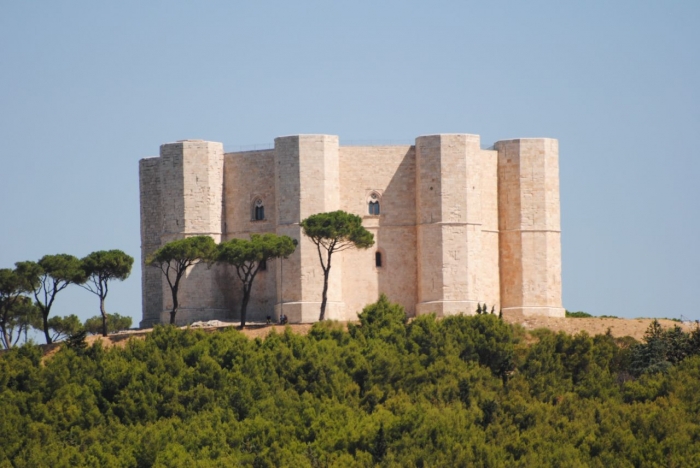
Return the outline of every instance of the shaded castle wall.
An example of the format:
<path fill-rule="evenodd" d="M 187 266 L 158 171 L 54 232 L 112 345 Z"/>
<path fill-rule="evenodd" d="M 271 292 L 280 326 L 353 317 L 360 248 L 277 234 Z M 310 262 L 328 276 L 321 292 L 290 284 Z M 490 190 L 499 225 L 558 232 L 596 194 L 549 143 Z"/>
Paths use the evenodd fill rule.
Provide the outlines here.
<path fill-rule="evenodd" d="M 402 304 L 409 315 L 414 315 L 417 298 L 416 290 L 415 163 L 415 148 L 411 146 L 359 146 L 340 148 L 341 210 L 360 215 L 363 219 L 363 226 L 375 235 L 375 246 L 366 250 L 349 250 L 342 253 L 343 269 L 343 297 L 346 305 L 345 320 L 354 320 L 365 305 L 375 301 L 380 293 L 386 294 L 390 300 Z M 380 204 L 380 216 L 369 215 L 368 206 L 372 193 L 377 193 Z M 382 256 L 382 267 L 376 268 L 375 252 L 380 252 Z"/>
<path fill-rule="evenodd" d="M 223 241 L 235 238 L 249 239 L 250 234 L 275 233 L 277 217 L 274 174 L 275 154 L 274 150 L 261 150 L 244 152 L 226 153 L 224 160 L 224 228 Z M 277 293 L 277 283 L 276 272 L 280 260 L 268 261 L 267 270 L 258 272 L 253 284 L 250 301 L 247 307 L 247 321 L 265 321 L 267 316 L 274 316 Z M 227 304 L 231 309 L 229 318 L 240 321 L 240 306 L 242 298 L 242 285 L 233 267 L 226 266 L 222 268 L 225 273 L 222 288 Z M 257 199 L 261 199 L 264 209 L 264 220 L 254 220 L 254 204 Z"/>
<path fill-rule="evenodd" d="M 141 249 L 142 293 L 142 320 L 139 327 L 148 328 L 160 322 L 160 317 L 163 307 L 162 272 L 158 269 L 146 266 L 145 262 L 148 257 L 160 247 L 163 224 L 161 200 L 160 167 L 160 159 L 155 157 L 139 160 Z"/>

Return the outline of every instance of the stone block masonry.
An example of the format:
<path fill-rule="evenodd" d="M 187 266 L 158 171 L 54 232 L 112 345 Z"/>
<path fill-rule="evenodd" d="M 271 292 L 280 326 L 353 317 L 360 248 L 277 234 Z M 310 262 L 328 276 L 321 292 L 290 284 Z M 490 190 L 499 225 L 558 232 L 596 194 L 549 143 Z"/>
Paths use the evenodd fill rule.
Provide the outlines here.
<path fill-rule="evenodd" d="M 561 256 L 559 210 L 558 144 L 550 138 L 497 141 L 493 150 L 482 150 L 478 134 L 440 134 L 418 137 L 414 146 L 340 146 L 337 135 L 294 135 L 277 138 L 272 150 L 224 153 L 222 144 L 190 139 L 163 145 L 159 157 L 140 160 L 143 314 L 142 327 L 169 320 L 170 292 L 159 270 L 143 265 L 147 256 L 168 241 L 194 235 L 211 235 L 216 242 L 266 232 L 288 235 L 300 241 L 297 250 L 289 259 L 272 261 L 256 278 L 248 311 L 248 321 L 264 321 L 268 315 L 275 319 L 283 312 L 295 324 L 318 320 L 323 275 L 315 245 L 303 237 L 299 222 L 314 213 L 341 209 L 362 216 L 364 226 L 375 235 L 375 247 L 365 251 L 348 250 L 334 255 L 330 281 L 327 318 L 352 321 L 366 304 L 374 302 L 381 293 L 402 304 L 410 315 L 433 313 L 442 316 L 461 313 L 474 314 L 478 303 L 528 315 L 565 316 L 561 301 Z M 180 294 L 179 324 L 208 319 L 239 320 L 240 286 L 229 268 L 198 265 L 189 270 Z"/>

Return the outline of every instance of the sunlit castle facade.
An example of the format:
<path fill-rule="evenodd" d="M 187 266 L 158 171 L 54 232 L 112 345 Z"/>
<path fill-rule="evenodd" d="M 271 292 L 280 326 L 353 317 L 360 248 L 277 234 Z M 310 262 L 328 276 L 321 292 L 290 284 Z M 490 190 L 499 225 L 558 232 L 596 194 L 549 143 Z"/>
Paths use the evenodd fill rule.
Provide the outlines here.
<path fill-rule="evenodd" d="M 561 259 L 558 143 L 555 139 L 539 138 L 498 141 L 491 149 L 482 149 L 478 134 L 442 134 L 417 137 L 414 145 L 380 146 L 340 146 L 337 135 L 295 135 L 276 138 L 273 149 L 224 153 L 223 144 L 192 139 L 161 145 L 160 156 L 140 160 L 143 327 L 169 322 L 171 295 L 160 269 L 144 266 L 145 257 L 169 241 L 195 235 L 209 235 L 217 242 L 267 232 L 290 236 L 299 242 L 296 252 L 288 259 L 271 261 L 256 277 L 248 309 L 248 321 L 264 321 L 267 315 L 277 319 L 282 311 L 293 324 L 318 321 L 323 277 L 315 245 L 303 236 L 299 221 L 315 213 L 342 210 L 362 216 L 364 227 L 374 234 L 375 245 L 367 250 L 350 250 L 334 254 L 328 293 L 327 319 L 354 320 L 365 305 L 375 301 L 381 292 L 405 307 L 409 315 L 435 313 L 439 316 L 462 313 L 473 314 L 480 302 L 506 313 L 518 312 L 528 315 L 564 316 L 561 299 Z M 227 267 L 201 264 L 190 268 L 180 290 L 177 323 L 188 323 L 199 320 L 237 320 L 242 286 Z"/>

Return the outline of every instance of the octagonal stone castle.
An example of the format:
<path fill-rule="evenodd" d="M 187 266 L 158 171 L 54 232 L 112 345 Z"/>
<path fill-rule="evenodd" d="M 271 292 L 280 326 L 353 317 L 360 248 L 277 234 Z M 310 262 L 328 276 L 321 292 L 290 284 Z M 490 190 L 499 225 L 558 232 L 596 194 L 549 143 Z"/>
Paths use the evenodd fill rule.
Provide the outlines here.
<path fill-rule="evenodd" d="M 335 254 L 329 284 L 327 318 L 344 321 L 356 319 L 357 313 L 383 293 L 403 306 L 409 315 L 432 313 L 442 316 L 460 313 L 473 314 L 480 302 L 508 314 L 564 316 L 561 300 L 561 261 L 558 140 L 543 138 L 498 141 L 492 149 L 482 149 L 478 134 L 440 134 L 417 137 L 413 146 L 340 146 L 337 135 L 295 135 L 276 138 L 273 149 L 225 153 L 221 143 L 190 139 L 161 145 L 160 156 L 140 160 L 142 296 L 143 312 L 142 327 L 168 322 L 171 305 L 170 290 L 159 269 L 145 266 L 145 258 L 168 241 L 196 235 L 209 235 L 217 242 L 268 232 L 291 236 L 299 242 L 296 252 L 287 259 L 270 261 L 256 278 L 248 308 L 248 321 L 264 321 L 268 315 L 276 320 L 282 312 L 294 323 L 318 321 L 323 277 L 315 245 L 303 236 L 299 221 L 315 213 L 342 210 L 362 216 L 364 227 L 374 234 L 375 246 L 367 250 L 350 250 Z M 177 323 L 189 323 L 199 320 L 237 320 L 242 286 L 228 267 L 199 264 L 190 269 L 180 288 Z"/>

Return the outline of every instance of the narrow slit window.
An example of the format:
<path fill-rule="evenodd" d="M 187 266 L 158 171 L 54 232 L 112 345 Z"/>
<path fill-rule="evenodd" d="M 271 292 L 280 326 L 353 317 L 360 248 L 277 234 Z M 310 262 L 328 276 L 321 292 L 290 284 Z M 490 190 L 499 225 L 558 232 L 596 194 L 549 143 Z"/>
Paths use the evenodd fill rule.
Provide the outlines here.
<path fill-rule="evenodd" d="M 264 206 L 262 201 L 263 200 L 259 199 L 255 201 L 253 213 L 253 219 L 257 221 L 264 220 L 265 218 L 264 210 Z"/>
<path fill-rule="evenodd" d="M 382 267 L 382 256 L 381 252 L 376 252 L 375 255 L 375 266 L 379 268 Z"/>

